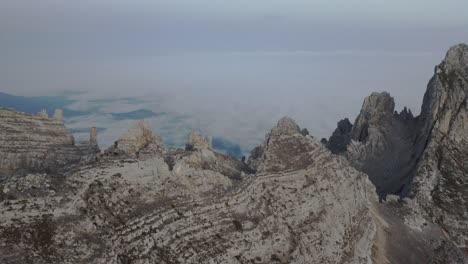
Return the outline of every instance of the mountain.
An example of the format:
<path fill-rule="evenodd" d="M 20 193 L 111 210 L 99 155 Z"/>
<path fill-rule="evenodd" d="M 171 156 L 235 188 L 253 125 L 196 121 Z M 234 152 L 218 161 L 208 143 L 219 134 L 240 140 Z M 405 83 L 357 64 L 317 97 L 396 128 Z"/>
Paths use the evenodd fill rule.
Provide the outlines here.
<path fill-rule="evenodd" d="M 13 172 L 17 170 L 21 170 L 48 171 L 58 169 L 64 166 L 70 165 L 93 159 L 99 151 L 97 144 L 86 143 L 84 144 L 76 144 L 71 132 L 67 129 L 63 123 L 63 112 L 60 110 L 56 110 L 53 118 L 49 118 L 46 112 L 41 112 L 37 115 L 31 115 L 14 111 L 14 110 L 0 107 L 0 179 L 7 177 Z"/>
<path fill-rule="evenodd" d="M 351 129 L 345 132 L 343 138 L 349 137 L 348 146 L 340 152 L 353 163 L 354 167 L 366 173 L 374 184 L 382 201 L 390 194 L 398 194 L 400 198 L 409 197 L 408 210 L 416 211 L 417 215 L 407 215 L 405 221 L 411 219 L 413 227 L 422 231 L 430 223 L 435 223 L 443 233 L 445 243 L 435 247 L 440 251 L 448 250 L 442 261 L 455 263 L 466 262 L 468 230 L 468 154 L 468 45 L 460 44 L 449 49 L 445 59 L 435 68 L 435 72 L 428 85 L 423 101 L 420 115 L 415 117 L 405 108 L 400 113 L 394 112 L 394 99 L 387 93 L 374 93 L 365 99 L 361 111 Z M 332 151 L 336 148 L 332 143 L 333 135 L 326 144 Z M 341 131 L 340 126 L 336 131 Z"/>
<path fill-rule="evenodd" d="M 318 141 L 292 119 L 284 116 L 266 135 L 264 142 L 252 150 L 250 158 L 241 160 L 215 152 L 213 139 L 194 130 L 188 137 L 185 148 L 169 148 L 164 145 L 162 138 L 152 132 L 147 122 L 140 120 L 103 153 L 97 150 L 97 128 L 91 129 L 89 142 L 83 145 L 76 144 L 61 120 L 60 110 L 52 120 L 43 112 L 35 116 L 0 108 L 0 138 L 6 147 L 0 148 L 2 177 L 0 183 L 0 263 L 329 263 L 468 263 L 468 209 L 467 205 L 468 157 L 468 46 L 461 44 L 451 48 L 442 63 L 437 66 L 424 97 L 421 114 L 415 118 L 408 108 L 396 113 L 394 99 L 386 92 L 372 94 L 365 99 L 360 113 L 352 125 L 348 119 L 342 120 L 329 140 Z"/>

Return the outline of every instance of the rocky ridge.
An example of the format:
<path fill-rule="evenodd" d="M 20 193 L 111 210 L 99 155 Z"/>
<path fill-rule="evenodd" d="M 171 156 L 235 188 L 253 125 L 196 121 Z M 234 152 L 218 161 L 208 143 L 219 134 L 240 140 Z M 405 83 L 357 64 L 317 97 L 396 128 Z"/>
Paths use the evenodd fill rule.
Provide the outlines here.
<path fill-rule="evenodd" d="M 0 174 L 6 177 L 18 169 L 41 170 L 48 170 L 81 162 L 85 162 L 93 160 L 99 150 L 98 146 L 89 142 L 76 144 L 71 132 L 63 125 L 63 116 L 61 110 L 57 110 L 53 118 L 49 119 L 46 112 L 43 111 L 36 116 L 17 112 L 11 109 L 4 108 L 0 108 Z"/>
<path fill-rule="evenodd" d="M 161 154 L 165 152 L 165 148 L 162 139 L 151 131 L 150 126 L 148 121 L 142 120 L 136 122 L 132 128 L 118 140 L 110 148 L 105 151 L 106 154 L 111 155 L 117 156 L 122 155 L 126 155 L 132 157 L 136 157 L 155 154 Z"/>
<path fill-rule="evenodd" d="M 302 135 L 293 119 L 285 118 L 280 121 L 265 144 L 264 158 L 260 163 L 260 171 L 254 176 L 238 170 L 240 177 L 236 178 L 222 169 L 230 165 L 231 171 L 246 165 L 239 161 L 235 162 L 209 149 L 178 150 L 169 149 L 163 154 L 158 150 L 152 155 L 135 157 L 132 153 L 107 156 L 95 165 L 85 167 L 47 185 L 35 182 L 43 176 L 29 175 L 21 183 L 10 181 L 2 186 L 5 194 L 21 185 L 23 192 L 14 199 L 7 199 L 0 208 L 3 220 L 0 226 L 0 250 L 2 263 L 65 263 L 298 263 L 368 263 L 375 229 L 371 216 L 368 201 L 374 190 L 365 175 L 352 169 L 344 158 L 333 156 L 314 138 Z M 277 151 L 287 145 L 297 152 L 280 166 L 269 169 L 269 163 L 282 158 Z M 31 197 L 26 190 L 32 186 L 42 190 Z M 143 141 L 144 133 L 138 133 L 134 143 Z M 172 169 L 167 162 L 167 154 L 174 158 Z M 50 191 L 60 183 L 60 192 Z M 304 143 L 308 153 L 301 153 Z"/>
<path fill-rule="evenodd" d="M 415 117 L 406 108 L 398 114 L 394 109 L 394 100 L 388 93 L 374 93 L 365 99 L 362 109 L 349 133 L 350 141 L 345 152 L 340 152 L 349 159 L 355 167 L 367 174 L 376 187 L 381 200 L 385 200 L 387 194 L 398 194 L 400 198 L 409 197 L 403 210 L 409 211 L 403 217 L 406 225 L 422 233 L 427 232 L 429 225 L 435 225 L 442 231 L 438 238 L 431 238 L 435 242 L 431 245 L 437 254 L 431 258 L 446 263 L 466 263 L 468 252 L 468 194 L 467 190 L 468 178 L 468 137 L 468 113 L 467 109 L 468 91 L 468 46 L 464 44 L 451 47 L 442 63 L 438 65 L 425 93 L 420 115 Z"/>
<path fill-rule="evenodd" d="M 344 120 L 325 145 L 299 127 L 293 119 L 285 117 L 267 134 L 263 143 L 254 149 L 246 162 L 216 153 L 211 146 L 211 140 L 196 131 L 189 135 L 185 149 L 165 148 L 161 139 L 150 130 L 147 122 L 139 122 L 93 163 L 71 166 L 59 171 L 17 173 L 0 181 L 0 263 L 290 263 L 468 263 L 467 238 L 467 142 L 468 46 L 459 45 L 450 49 L 444 61 L 437 67 L 424 98 L 421 115 L 416 117 L 407 109 L 395 113 L 393 98 L 387 93 L 374 93 L 365 99 L 362 109 L 354 124 Z M 15 126 L 21 127 L 28 122 L 30 117 L 15 122 Z M 97 143 L 96 134 L 92 131 L 89 146 Z M 61 115 L 58 111 L 54 122 L 60 123 Z M 43 112 L 38 118 L 48 120 Z M 377 188 L 382 204 L 375 194 Z"/>
<path fill-rule="evenodd" d="M 445 231 L 448 239 L 465 257 L 465 262 L 468 255 L 468 111 L 468 45 L 458 45 L 449 50 L 444 61 L 435 68 L 435 74 L 428 86 L 424 99 L 420 117 L 421 129 L 416 142 L 416 152 L 417 165 L 411 188 L 411 195 L 416 203 L 423 208 L 430 220 L 439 224 Z"/>

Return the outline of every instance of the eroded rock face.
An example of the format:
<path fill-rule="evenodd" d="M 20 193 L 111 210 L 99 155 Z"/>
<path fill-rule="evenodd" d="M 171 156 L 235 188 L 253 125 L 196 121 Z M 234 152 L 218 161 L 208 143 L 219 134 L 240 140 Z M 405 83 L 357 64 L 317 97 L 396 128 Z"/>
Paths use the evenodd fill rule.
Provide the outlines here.
<path fill-rule="evenodd" d="M 159 155 L 163 154 L 165 152 L 165 148 L 162 139 L 151 131 L 148 121 L 140 120 L 135 123 L 133 127 L 129 129 L 129 131 L 118 140 L 106 151 L 107 154 L 117 156 L 126 156 L 133 157 Z"/>
<path fill-rule="evenodd" d="M 414 118 L 408 109 L 395 114 L 393 99 L 387 93 L 374 94 L 366 99 L 360 115 L 351 130 L 347 123 L 342 136 L 349 134 L 352 139 L 343 155 L 334 155 L 322 144 L 303 130 L 290 118 L 283 118 L 267 135 L 264 143 L 255 149 L 247 163 L 213 152 L 206 137 L 194 135 L 189 149 L 165 149 L 160 138 L 152 133 L 147 124 L 138 124 L 109 151 L 118 154 L 118 159 L 104 158 L 95 163 L 60 172 L 17 174 L 0 182 L 0 263 L 234 263 L 467 263 L 467 136 L 467 45 L 460 45 L 451 49 L 443 63 L 438 66 L 424 98 L 421 116 Z M 397 196 L 389 196 L 388 203 L 378 203 L 374 188 L 368 180 L 367 175 L 359 170 L 367 172 L 370 179 L 381 175 L 401 180 L 390 183 L 412 183 L 409 197 L 402 203 Z"/>
<path fill-rule="evenodd" d="M 337 139 L 341 139 L 340 150 L 346 149 L 346 152 L 341 152 L 349 158 L 353 163 L 355 167 L 369 175 L 370 179 L 376 186 L 381 199 L 385 199 L 387 194 L 396 194 L 403 195 L 408 187 L 411 179 L 412 164 L 414 164 L 413 145 L 417 132 L 417 123 L 410 112 L 405 108 L 399 115 L 394 109 L 395 104 L 393 98 L 386 92 L 380 93 L 373 93 L 365 99 L 360 113 L 356 119 L 348 138 L 346 133 Z M 331 148 L 335 145 L 328 145 L 333 152 L 337 150 Z M 346 147 L 342 146 L 347 143 Z"/>
<path fill-rule="evenodd" d="M 193 130 L 189 136 L 186 145 L 186 150 L 195 150 L 208 149 L 212 149 L 212 138 L 210 137 L 205 137 L 201 135 L 199 131 L 195 130 Z"/>
<path fill-rule="evenodd" d="M 400 113 L 394 112 L 394 100 L 386 93 L 375 93 L 365 99 L 361 112 L 356 120 L 351 133 L 352 140 L 344 153 L 356 168 L 365 172 L 376 186 L 381 199 L 392 193 L 398 194 L 400 199 L 409 195 L 404 206 L 385 206 L 381 208 L 382 212 L 390 211 L 386 220 L 393 221 L 395 233 L 409 228 L 413 234 L 401 236 L 405 244 L 415 244 L 425 241 L 432 241 L 427 244 L 421 244 L 418 248 L 427 248 L 426 252 L 435 252 L 424 256 L 429 261 L 448 263 L 468 263 L 467 251 L 468 231 L 468 147 L 468 112 L 467 108 L 468 80 L 468 45 L 461 44 L 451 48 L 442 63 L 436 67 L 434 76 L 430 81 L 424 98 L 420 116 L 414 118 L 411 111 L 405 108 Z M 403 224 L 397 219 L 390 219 L 392 214 L 401 214 Z M 402 252 L 398 249 L 388 257 L 395 257 Z M 387 246 L 397 248 L 390 241 Z"/>
<path fill-rule="evenodd" d="M 283 117 L 271 131 L 267 134 L 264 142 L 259 146 L 253 149 L 248 161 L 249 166 L 250 166 L 258 172 L 297 169 L 307 167 L 309 158 L 307 153 L 314 147 L 310 142 L 311 137 L 307 133 L 303 133 L 301 129 L 294 120 L 288 117 Z"/>
<path fill-rule="evenodd" d="M 345 152 L 347 149 L 347 147 L 351 141 L 351 133 L 353 126 L 350 122 L 348 118 L 339 121 L 336 129 L 333 133 L 329 140 L 322 140 L 322 143 L 326 145 L 334 154 L 339 154 Z"/>
<path fill-rule="evenodd" d="M 172 171 L 163 156 L 124 160 L 104 159 L 94 166 L 85 167 L 57 181 L 50 177 L 38 177 L 32 176 L 0 185 L 6 203 L 0 206 L 0 263 L 24 263 L 33 259 L 35 263 L 338 263 L 369 263 L 375 228 L 369 210 L 369 202 L 374 190 L 365 175 L 353 169 L 343 157 L 333 156 L 325 147 L 309 136 L 303 136 L 290 119 L 273 128 L 260 166 L 262 170 L 254 176 L 245 175 L 239 179 L 233 179 L 221 169 L 226 164 L 234 164 L 232 159 L 205 149 L 189 151 L 181 150 L 167 150 L 174 158 Z M 272 167 L 270 156 L 276 155 L 275 159 L 283 157 L 276 151 L 287 145 L 291 148 L 290 157 L 280 166 Z M 30 196 L 32 185 L 37 191 L 34 198 Z M 301 153 L 303 143 L 308 153 Z M 49 182 L 36 182 L 41 179 L 49 179 Z M 19 185 L 21 191 L 12 193 Z"/>
<path fill-rule="evenodd" d="M 468 241 L 468 110 L 467 106 L 468 94 L 468 45 L 461 44 L 453 47 L 449 50 L 444 61 L 435 68 L 435 74 L 428 86 L 424 99 L 420 117 L 421 127 L 420 133 L 416 141 L 417 148 L 415 152 L 418 162 L 411 189 L 411 194 L 417 202 L 425 211 L 431 220 L 439 224 L 447 233 L 450 242 L 460 250 L 460 255 L 465 255 L 464 259 L 467 263 Z"/>
<path fill-rule="evenodd" d="M 366 97 L 362 106 L 361 111 L 356 120 L 351 132 L 351 136 L 354 140 L 362 142 L 368 139 L 370 130 L 374 129 L 374 126 L 387 122 L 387 118 L 388 119 L 393 116 L 394 108 L 395 104 L 393 99 L 388 92 L 383 92 L 381 93 L 372 93 L 370 96 Z"/>
<path fill-rule="evenodd" d="M 46 114 L 42 113 L 36 116 L 18 112 L 11 109 L 0 108 L 0 174 L 7 175 L 18 169 L 29 170 L 52 170 L 83 161 L 93 160 L 100 149 L 96 146 L 91 146 L 84 144 L 76 144 L 71 133 L 64 125 L 61 118 L 60 110 L 57 118 L 49 119 Z"/>

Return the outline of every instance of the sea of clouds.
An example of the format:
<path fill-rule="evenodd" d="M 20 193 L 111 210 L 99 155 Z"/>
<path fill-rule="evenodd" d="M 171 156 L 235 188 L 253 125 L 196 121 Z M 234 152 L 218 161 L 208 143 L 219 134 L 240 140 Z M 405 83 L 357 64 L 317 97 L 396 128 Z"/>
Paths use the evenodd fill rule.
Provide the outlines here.
<path fill-rule="evenodd" d="M 67 126 L 73 130 L 78 141 L 89 138 L 88 127 L 95 126 L 99 128 L 99 141 L 102 148 L 106 148 L 128 130 L 137 119 L 148 119 L 152 125 L 154 132 L 162 137 L 168 146 L 177 147 L 184 146 L 188 135 L 194 128 L 214 137 L 219 151 L 236 156 L 245 155 L 254 147 L 262 142 L 265 136 L 281 117 L 290 116 L 317 138 L 328 137 L 334 129 L 338 120 L 348 116 L 352 121 L 359 112 L 364 97 L 375 91 L 388 91 L 395 97 L 397 110 L 408 105 L 416 115 L 419 110 L 427 82 L 431 76 L 435 64 L 442 59 L 444 54 L 420 53 L 354 52 L 341 51 L 329 53 L 302 52 L 228 53 L 198 53 L 168 56 L 136 57 L 105 63 L 67 65 L 65 72 L 38 72 L 43 81 L 37 81 L 37 89 L 30 91 L 24 90 L 21 95 L 60 95 L 67 103 L 64 107 L 70 114 L 65 117 Z M 72 83 L 65 93 L 61 90 L 66 82 Z M 55 83 L 56 90 L 46 89 Z"/>

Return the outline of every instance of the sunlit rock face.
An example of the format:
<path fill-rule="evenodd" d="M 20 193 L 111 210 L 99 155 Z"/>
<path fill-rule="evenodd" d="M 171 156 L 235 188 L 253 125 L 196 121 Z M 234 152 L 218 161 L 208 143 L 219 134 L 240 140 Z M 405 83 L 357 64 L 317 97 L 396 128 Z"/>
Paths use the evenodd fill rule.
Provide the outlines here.
<path fill-rule="evenodd" d="M 63 124 L 63 117 L 60 111 L 57 111 L 53 119 L 49 119 L 46 113 L 42 112 L 36 116 L 18 112 L 11 109 L 0 108 L 0 173 L 9 174 L 6 172 L 11 172 L 19 169 L 24 170 L 51 170 L 58 169 L 64 166 L 88 160 L 93 160 L 99 150 L 97 146 L 91 146 L 88 144 L 76 144 L 72 135 L 68 129 Z"/>

